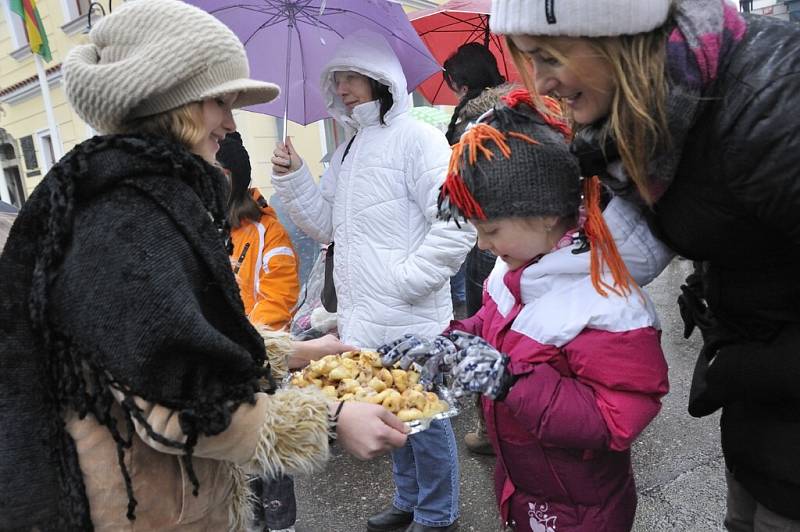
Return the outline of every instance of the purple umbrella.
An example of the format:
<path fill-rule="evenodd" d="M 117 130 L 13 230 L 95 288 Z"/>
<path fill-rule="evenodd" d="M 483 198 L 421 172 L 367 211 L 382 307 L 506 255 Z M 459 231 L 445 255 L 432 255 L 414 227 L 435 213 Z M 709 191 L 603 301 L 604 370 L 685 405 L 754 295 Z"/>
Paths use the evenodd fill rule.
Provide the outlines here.
<path fill-rule="evenodd" d="M 248 110 L 284 118 L 284 136 L 286 129 L 285 119 L 304 125 L 329 117 L 320 90 L 320 76 L 340 40 L 359 29 L 367 29 L 384 36 L 400 60 L 410 91 L 430 76 L 442 70 L 414 29 L 400 5 L 383 0 L 188 0 L 193 4 L 211 13 L 233 30 L 244 44 L 247 52 L 253 78 L 278 84 L 281 88 L 281 96 L 271 103 L 252 106 Z"/>

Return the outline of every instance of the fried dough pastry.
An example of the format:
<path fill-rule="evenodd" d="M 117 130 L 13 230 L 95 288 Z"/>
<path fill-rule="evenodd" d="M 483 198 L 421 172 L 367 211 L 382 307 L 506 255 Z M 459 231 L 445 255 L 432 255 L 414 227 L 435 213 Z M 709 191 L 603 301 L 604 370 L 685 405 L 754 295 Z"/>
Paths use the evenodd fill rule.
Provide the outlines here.
<path fill-rule="evenodd" d="M 380 355 L 373 351 L 351 351 L 338 355 L 328 355 L 310 364 L 303 370 L 292 375 L 290 382 L 293 386 L 299 387 L 316 386 L 329 398 L 342 401 L 358 401 L 379 404 L 395 414 L 403 421 L 411 421 L 433 416 L 448 409 L 449 405 L 432 392 L 426 392 L 419 382 L 420 375 L 415 371 L 381 367 Z"/>

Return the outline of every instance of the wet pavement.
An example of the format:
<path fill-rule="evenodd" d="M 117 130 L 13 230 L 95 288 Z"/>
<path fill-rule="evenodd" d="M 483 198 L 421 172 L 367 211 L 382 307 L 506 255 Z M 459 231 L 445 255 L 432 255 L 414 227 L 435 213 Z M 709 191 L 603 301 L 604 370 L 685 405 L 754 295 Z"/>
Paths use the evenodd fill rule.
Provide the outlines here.
<path fill-rule="evenodd" d="M 691 375 L 700 341 L 697 333 L 687 341 L 682 338 L 683 326 L 675 303 L 681 282 L 691 270 L 691 261 L 675 260 L 647 289 L 658 308 L 663 332 L 662 343 L 669 365 L 671 392 L 663 399 L 663 410 L 633 445 L 634 466 L 639 494 L 639 501 L 634 531 L 653 532 L 682 530 L 704 532 L 721 531 L 725 504 L 724 466 L 719 446 L 718 415 L 697 419 L 690 417 L 686 411 Z M 390 458 L 384 457 L 368 462 L 361 462 L 335 448 L 334 455 L 325 472 L 295 479 L 298 504 L 297 532 L 346 532 L 366 530 L 366 518 L 391 504 L 393 492 Z M 472 455 L 464 446 L 463 436 L 476 426 L 476 409 L 471 405 L 452 421 L 458 442 L 461 470 L 461 513 L 459 531 L 495 532 L 500 530 L 492 483 L 493 457 Z"/>

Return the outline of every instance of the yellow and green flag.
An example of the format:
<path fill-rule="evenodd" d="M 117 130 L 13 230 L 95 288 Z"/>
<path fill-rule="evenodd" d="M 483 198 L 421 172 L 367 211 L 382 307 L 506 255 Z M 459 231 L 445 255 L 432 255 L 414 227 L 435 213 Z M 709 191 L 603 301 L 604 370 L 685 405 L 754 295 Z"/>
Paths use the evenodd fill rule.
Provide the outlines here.
<path fill-rule="evenodd" d="M 10 6 L 11 10 L 19 15 L 23 20 L 31 49 L 34 53 L 38 54 L 47 61 L 51 61 L 51 54 L 47 38 L 36 4 L 36 0 L 10 0 Z"/>

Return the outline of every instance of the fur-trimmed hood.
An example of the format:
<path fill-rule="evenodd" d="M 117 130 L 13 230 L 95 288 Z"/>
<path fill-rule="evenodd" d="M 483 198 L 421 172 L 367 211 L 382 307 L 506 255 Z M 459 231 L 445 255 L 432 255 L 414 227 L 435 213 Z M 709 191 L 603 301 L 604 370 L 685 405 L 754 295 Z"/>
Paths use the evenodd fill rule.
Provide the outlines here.
<path fill-rule="evenodd" d="M 459 120 L 471 122 L 490 109 L 504 96 L 519 86 L 513 83 L 505 83 L 501 85 L 484 89 L 478 96 L 469 100 L 459 112 Z"/>

